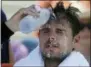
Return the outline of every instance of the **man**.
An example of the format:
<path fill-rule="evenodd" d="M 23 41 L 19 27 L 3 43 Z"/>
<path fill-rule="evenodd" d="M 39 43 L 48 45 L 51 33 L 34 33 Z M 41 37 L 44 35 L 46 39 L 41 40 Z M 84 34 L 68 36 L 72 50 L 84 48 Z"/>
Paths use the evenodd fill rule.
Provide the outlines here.
<path fill-rule="evenodd" d="M 90 65 L 90 47 L 91 41 L 90 43 L 91 38 L 90 40 L 91 34 L 90 35 L 91 29 L 91 23 L 87 23 L 89 24 L 82 24 L 81 28 L 82 26 L 83 29 L 78 33 L 79 34 L 75 36 L 76 43 L 75 44 L 75 48 L 76 50 L 81 52 L 85 57 L 89 63 Z"/>
<path fill-rule="evenodd" d="M 73 50 L 74 38 L 74 37 L 79 31 L 80 30 L 79 21 L 77 17 L 77 15 L 75 11 L 79 11 L 76 8 L 69 6 L 68 9 L 65 9 L 62 2 L 59 2 L 55 8 L 54 8 L 52 13 L 51 14 L 48 22 L 40 28 L 39 33 L 39 40 L 40 44 L 35 50 L 31 52 L 29 56 L 26 58 L 21 60 L 14 65 L 17 66 L 38 66 L 51 67 L 66 66 L 89 66 L 88 63 L 81 53 L 77 52 Z"/>

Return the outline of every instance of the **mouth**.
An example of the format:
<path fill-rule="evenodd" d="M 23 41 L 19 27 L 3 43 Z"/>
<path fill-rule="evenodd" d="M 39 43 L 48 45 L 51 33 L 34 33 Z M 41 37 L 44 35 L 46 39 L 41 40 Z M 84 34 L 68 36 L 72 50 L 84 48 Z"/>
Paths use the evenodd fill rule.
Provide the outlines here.
<path fill-rule="evenodd" d="M 59 49 L 59 45 L 57 44 L 47 44 L 46 43 L 45 48 L 44 50 L 47 57 L 50 58 L 56 55 L 56 51 L 57 53 Z"/>
<path fill-rule="evenodd" d="M 43 50 L 44 50 L 44 52 L 45 56 L 49 58 L 52 57 L 56 56 L 56 53 L 58 53 L 60 49 L 60 44 L 56 43 L 46 43 Z"/>

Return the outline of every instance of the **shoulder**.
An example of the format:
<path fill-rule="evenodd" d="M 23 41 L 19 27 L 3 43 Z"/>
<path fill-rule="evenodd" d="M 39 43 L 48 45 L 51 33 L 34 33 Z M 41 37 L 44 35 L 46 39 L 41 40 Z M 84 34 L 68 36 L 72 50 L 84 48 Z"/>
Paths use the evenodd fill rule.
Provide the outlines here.
<path fill-rule="evenodd" d="M 79 52 L 75 51 L 73 51 L 60 65 L 63 66 L 89 66 L 88 62 L 86 60 L 83 55 Z"/>

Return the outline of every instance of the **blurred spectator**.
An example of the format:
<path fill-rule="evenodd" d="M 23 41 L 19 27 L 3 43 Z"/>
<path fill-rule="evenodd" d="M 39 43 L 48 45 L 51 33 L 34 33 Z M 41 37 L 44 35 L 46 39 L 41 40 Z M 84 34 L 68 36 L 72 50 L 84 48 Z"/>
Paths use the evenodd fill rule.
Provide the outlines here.
<path fill-rule="evenodd" d="M 81 28 L 82 27 L 83 28 L 75 38 L 77 42 L 76 41 L 75 48 L 76 50 L 81 52 L 85 57 L 90 64 L 90 47 L 91 41 L 90 43 L 91 39 L 90 40 L 91 36 L 91 32 L 90 34 L 91 30 L 91 23 L 87 23 L 89 24 L 82 24 Z"/>
<path fill-rule="evenodd" d="M 4 63 L 8 63 L 9 61 L 9 45 L 8 47 L 9 43 L 9 38 L 13 33 L 7 26 L 5 23 L 7 20 L 5 13 L 4 14 L 3 10 L 1 10 L 1 45 L 2 43 L 1 47 L 2 45 L 1 54 L 1 62 Z"/>

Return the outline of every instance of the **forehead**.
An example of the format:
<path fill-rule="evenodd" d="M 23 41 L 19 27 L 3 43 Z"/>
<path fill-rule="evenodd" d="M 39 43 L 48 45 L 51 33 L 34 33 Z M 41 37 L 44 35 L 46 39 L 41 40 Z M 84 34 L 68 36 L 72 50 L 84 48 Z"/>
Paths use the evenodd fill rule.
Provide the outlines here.
<path fill-rule="evenodd" d="M 41 27 L 41 29 L 44 28 L 66 28 L 70 27 L 70 25 L 68 21 L 69 20 L 64 19 L 56 20 L 58 19 L 54 20 L 51 20 L 49 21 Z"/>

